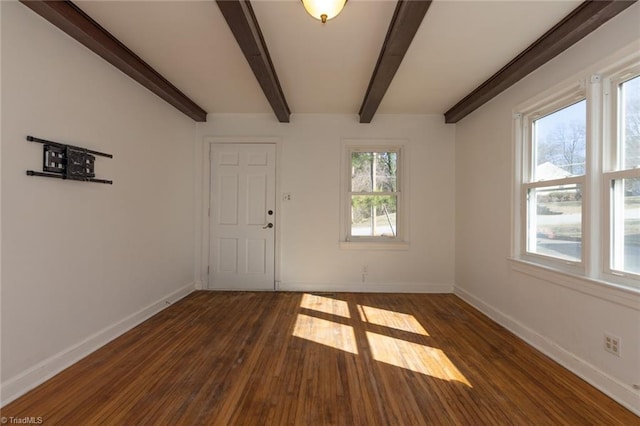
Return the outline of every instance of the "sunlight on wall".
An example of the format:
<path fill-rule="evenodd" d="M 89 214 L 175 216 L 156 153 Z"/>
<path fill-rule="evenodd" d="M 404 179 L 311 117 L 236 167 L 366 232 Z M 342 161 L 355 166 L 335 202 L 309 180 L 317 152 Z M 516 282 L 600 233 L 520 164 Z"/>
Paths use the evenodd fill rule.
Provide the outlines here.
<path fill-rule="evenodd" d="M 442 350 L 370 332 L 366 332 L 372 355 L 375 360 L 440 379 L 450 381 L 456 381 L 464 384 L 469 387 L 472 387 L 467 380 L 447 357 Z"/>
<path fill-rule="evenodd" d="M 362 321 L 399 330 L 418 334 L 428 336 L 427 332 L 413 315 L 406 314 L 362 305 L 358 305 L 358 309 Z"/>
<path fill-rule="evenodd" d="M 300 306 L 304 308 L 330 314 L 340 316 L 347 318 L 350 318 L 349 308 L 347 302 L 317 295 L 308 294 L 304 294 Z"/>
<path fill-rule="evenodd" d="M 355 354 L 358 354 L 353 327 L 326 320 L 313 317 L 302 314 L 298 314 L 293 333 L 294 336 L 308 340 L 334 348 Z"/>

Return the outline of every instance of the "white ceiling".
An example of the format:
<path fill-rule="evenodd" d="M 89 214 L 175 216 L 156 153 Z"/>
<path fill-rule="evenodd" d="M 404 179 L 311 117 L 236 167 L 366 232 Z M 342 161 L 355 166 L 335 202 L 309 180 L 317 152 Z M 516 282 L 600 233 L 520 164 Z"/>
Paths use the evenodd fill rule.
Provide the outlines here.
<path fill-rule="evenodd" d="M 498 70 L 580 4 L 581 0 L 523 1 L 468 1 L 434 0 L 379 109 L 378 113 L 441 114 Z M 214 1 L 76 1 L 78 6 L 209 113 L 269 113 L 271 109 L 226 22 Z M 396 1 L 349 0 L 342 14 L 324 25 L 307 15 L 300 0 L 253 0 L 252 4 L 286 98 L 292 113 L 358 113 L 395 8 Z"/>

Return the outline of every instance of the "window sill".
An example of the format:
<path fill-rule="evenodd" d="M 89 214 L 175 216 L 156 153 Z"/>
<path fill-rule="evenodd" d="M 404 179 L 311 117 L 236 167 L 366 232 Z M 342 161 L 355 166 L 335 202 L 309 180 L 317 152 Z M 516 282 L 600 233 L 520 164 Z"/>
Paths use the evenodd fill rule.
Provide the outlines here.
<path fill-rule="evenodd" d="M 405 250 L 405 251 L 409 249 L 409 243 L 400 241 L 386 242 L 364 241 L 341 241 L 339 244 L 340 249 L 347 250 L 388 250 L 392 251 Z"/>
<path fill-rule="evenodd" d="M 556 285 L 564 287 L 627 307 L 640 311 L 640 289 L 621 285 L 574 274 L 530 262 L 516 258 L 509 258 L 512 270 L 543 280 Z"/>

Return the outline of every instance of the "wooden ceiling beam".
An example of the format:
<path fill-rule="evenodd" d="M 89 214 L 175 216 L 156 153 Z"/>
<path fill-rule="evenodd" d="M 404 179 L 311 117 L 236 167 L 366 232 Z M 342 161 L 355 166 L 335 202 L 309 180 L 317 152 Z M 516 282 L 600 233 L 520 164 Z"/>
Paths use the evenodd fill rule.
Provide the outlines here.
<path fill-rule="evenodd" d="M 396 8 L 388 29 L 386 37 L 382 47 L 360 110 L 360 123 L 370 123 L 378 108 L 398 69 L 431 4 L 431 0 L 398 0 Z"/>
<path fill-rule="evenodd" d="M 291 113 L 282 90 L 259 25 L 250 2 L 246 0 L 216 0 L 218 5 L 263 91 L 266 97 L 279 121 L 284 123 L 289 122 Z"/>
<path fill-rule="evenodd" d="M 70 1 L 21 0 L 21 2 L 42 17 L 72 37 L 139 83 L 186 115 L 198 122 L 205 122 L 207 113 L 172 84 L 78 7 Z"/>
<path fill-rule="evenodd" d="M 456 123 L 481 106 L 514 84 L 570 47 L 609 20 L 636 2 L 636 0 L 588 0 L 581 4 L 562 20 L 491 77 L 475 89 L 445 113 L 445 123 Z"/>

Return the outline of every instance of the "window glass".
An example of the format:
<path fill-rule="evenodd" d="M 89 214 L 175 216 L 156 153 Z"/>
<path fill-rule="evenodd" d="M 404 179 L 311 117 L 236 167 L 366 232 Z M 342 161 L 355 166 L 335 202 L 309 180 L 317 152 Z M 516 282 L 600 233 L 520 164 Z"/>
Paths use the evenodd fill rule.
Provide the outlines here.
<path fill-rule="evenodd" d="M 630 178 L 628 179 L 621 179 L 613 181 L 612 189 L 613 193 L 613 203 L 612 214 L 614 218 L 613 224 L 612 241 L 612 263 L 611 268 L 618 271 L 640 274 L 640 178 Z"/>
<path fill-rule="evenodd" d="M 533 153 L 535 160 L 535 167 L 532 178 L 536 181 L 550 180 L 583 175 L 585 171 L 586 145 L 586 99 L 537 119 L 533 123 Z"/>
<path fill-rule="evenodd" d="M 352 170 L 351 187 L 351 192 L 395 192 L 397 183 L 396 175 L 397 173 L 397 152 L 352 152 L 351 159 Z"/>
<path fill-rule="evenodd" d="M 620 150 L 621 154 L 619 161 L 623 169 L 632 169 L 640 166 L 640 75 L 619 85 L 620 95 Z"/>
<path fill-rule="evenodd" d="M 388 196 L 352 195 L 352 215 L 351 236 L 371 236 L 396 237 L 396 228 L 397 196 Z"/>
<path fill-rule="evenodd" d="M 528 240 L 528 252 L 535 253 L 572 261 L 580 261 L 582 257 L 582 186 L 578 184 L 529 189 Z"/>

